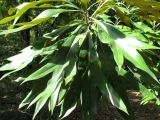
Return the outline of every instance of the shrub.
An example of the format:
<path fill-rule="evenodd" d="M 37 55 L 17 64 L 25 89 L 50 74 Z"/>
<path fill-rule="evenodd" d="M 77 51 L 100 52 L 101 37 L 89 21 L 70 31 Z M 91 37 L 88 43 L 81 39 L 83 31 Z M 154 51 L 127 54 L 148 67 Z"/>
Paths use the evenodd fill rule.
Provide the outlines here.
<path fill-rule="evenodd" d="M 143 94 L 142 104 L 146 104 L 153 99 L 158 106 L 160 103 L 158 96 L 160 85 L 158 78 L 159 74 L 157 66 L 158 62 L 157 53 L 159 47 L 153 46 L 158 44 L 157 40 L 160 32 L 151 28 L 159 19 L 156 15 L 155 11 L 159 12 L 157 7 L 160 6 L 158 2 L 148 0 L 147 2 L 127 0 L 122 1 L 104 0 L 38 0 L 40 1 L 35 1 L 24 3 L 9 11 L 17 12 L 13 15 L 5 18 L 0 21 L 0 25 L 15 20 L 8 30 L 1 30 L 0 35 L 17 32 L 31 28 L 44 22 L 46 23 L 51 20 L 55 20 L 51 32 L 43 34 L 43 39 L 34 41 L 33 44 L 23 49 L 21 52 L 14 56 L 9 58 L 10 63 L 6 64 L 0 68 L 0 71 L 9 71 L 2 78 L 4 78 L 12 73 L 17 72 L 32 64 L 32 69 L 27 72 L 24 76 L 20 76 L 16 81 L 22 82 L 23 85 L 28 82 L 32 83 L 31 90 L 19 106 L 21 108 L 26 106 L 30 107 L 34 104 L 36 104 L 35 111 L 33 118 L 33 120 L 45 104 L 48 104 L 48 109 L 52 115 L 55 109 L 60 107 L 59 118 L 64 118 L 70 114 L 78 105 L 82 106 L 84 120 L 94 120 L 97 109 L 98 101 L 102 98 L 106 103 L 110 103 L 117 108 L 117 109 L 126 120 L 135 118 L 131 109 L 127 95 L 127 89 L 134 89 Z M 29 10 L 34 9 L 42 11 L 39 15 L 29 22 L 18 23 L 19 19 Z M 147 12 L 151 14 L 148 17 L 142 14 Z M 148 11 L 148 6 L 153 6 L 150 11 Z"/>

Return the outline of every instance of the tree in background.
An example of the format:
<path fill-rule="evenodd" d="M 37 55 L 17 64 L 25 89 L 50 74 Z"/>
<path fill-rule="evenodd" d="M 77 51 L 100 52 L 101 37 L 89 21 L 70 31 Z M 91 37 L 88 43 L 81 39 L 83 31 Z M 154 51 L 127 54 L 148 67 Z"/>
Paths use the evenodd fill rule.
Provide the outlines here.
<path fill-rule="evenodd" d="M 9 11 L 15 14 L 0 20 L 0 24 L 4 24 L 13 21 L 7 30 L 1 30 L 0 35 L 8 34 L 21 31 L 28 30 L 40 24 L 42 29 L 47 24 L 51 22 L 52 24 L 50 32 L 42 34 L 43 38 L 38 40 L 34 40 L 30 45 L 25 48 L 18 54 L 7 59 L 11 62 L 6 64 L 0 68 L 0 71 L 8 71 L 1 79 L 5 78 L 11 74 L 22 70 L 23 69 L 28 69 L 27 66 L 32 65 L 32 68 L 24 75 L 20 76 L 16 80 L 23 84 L 28 83 L 32 83 L 31 90 L 19 106 L 21 108 L 26 106 L 30 107 L 34 104 L 36 104 L 35 111 L 33 116 L 33 120 L 45 104 L 48 105 L 49 112 L 53 115 L 55 110 L 58 111 L 58 118 L 64 118 L 70 114 L 78 105 L 82 105 L 83 117 L 86 120 L 94 120 L 97 109 L 98 101 L 102 99 L 107 103 L 110 103 L 115 106 L 121 115 L 127 120 L 135 119 L 127 96 L 127 89 L 133 89 L 143 94 L 142 104 L 145 104 L 152 100 L 159 106 L 160 102 L 158 97 L 160 88 L 159 73 L 159 40 L 159 35 L 158 24 L 160 16 L 159 11 L 160 3 L 152 0 L 144 1 L 146 0 L 115 0 L 39 0 L 37 1 L 26 2 Z M 38 15 L 29 22 L 28 18 L 21 22 L 21 21 L 28 11 L 34 10 L 38 11 Z"/>

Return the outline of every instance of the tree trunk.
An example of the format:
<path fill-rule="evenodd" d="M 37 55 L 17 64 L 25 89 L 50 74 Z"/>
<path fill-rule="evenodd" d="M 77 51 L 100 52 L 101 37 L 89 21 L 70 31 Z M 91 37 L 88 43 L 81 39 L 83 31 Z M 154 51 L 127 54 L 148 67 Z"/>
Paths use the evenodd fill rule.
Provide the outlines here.
<path fill-rule="evenodd" d="M 22 40 L 23 47 L 26 47 L 30 45 L 30 29 L 26 29 L 28 30 L 25 30 L 21 32 Z M 29 12 L 25 13 L 27 14 L 24 14 L 23 20 L 24 22 L 28 22 L 29 20 Z M 28 2 L 28 0 L 22 0 L 22 2 Z"/>

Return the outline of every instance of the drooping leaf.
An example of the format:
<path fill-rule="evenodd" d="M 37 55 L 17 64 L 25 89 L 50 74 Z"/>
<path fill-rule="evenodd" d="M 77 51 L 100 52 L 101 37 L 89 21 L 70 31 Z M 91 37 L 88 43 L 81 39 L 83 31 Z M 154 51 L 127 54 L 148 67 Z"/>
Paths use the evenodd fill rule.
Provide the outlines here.
<path fill-rule="evenodd" d="M 90 67 L 93 67 L 91 68 L 91 72 L 96 72 L 91 74 L 93 75 L 93 78 L 97 81 L 97 85 L 102 94 L 105 99 L 106 100 L 110 101 L 112 104 L 113 105 L 119 109 L 127 113 L 128 115 L 127 109 L 123 101 L 117 93 L 112 86 L 105 77 L 101 71 L 101 69 L 100 69 L 98 64 L 96 63 Z M 96 73 L 96 75 L 94 74 Z"/>
<path fill-rule="evenodd" d="M 117 46 L 114 42 L 111 47 L 114 57 L 114 59 L 117 64 L 119 69 L 121 69 L 124 62 L 124 60 L 123 51 L 118 47 L 120 46 Z"/>
<path fill-rule="evenodd" d="M 131 62 L 137 67 L 142 70 L 146 72 L 156 80 L 157 80 L 156 76 L 154 74 L 148 67 L 145 62 L 143 58 L 134 47 L 130 46 L 126 41 L 125 39 L 119 39 L 115 41 L 117 42 L 116 43 L 123 51 L 123 53 L 126 59 L 127 59 Z"/>
<path fill-rule="evenodd" d="M 24 82 L 27 82 L 33 80 L 39 79 L 54 71 L 55 70 L 57 66 L 56 67 L 54 63 L 48 63 L 42 67 L 38 70 L 36 71 L 26 78 Z"/>
<path fill-rule="evenodd" d="M 12 71 L 8 73 L 7 73 L 0 78 L 2 79 L 15 72 L 19 71 L 24 68 L 33 61 L 34 58 L 38 56 L 41 52 L 41 50 L 35 50 L 31 48 L 31 46 L 28 47 L 22 50 L 20 54 L 14 56 L 7 59 L 11 62 L 7 64 L 1 67 L 0 66 L 0 71 Z"/>
<path fill-rule="evenodd" d="M 52 83 L 52 85 L 48 85 L 48 86 L 45 91 L 41 94 L 41 98 L 37 101 L 34 115 L 33 116 L 33 120 L 35 118 L 38 113 L 47 101 L 51 95 L 51 98 L 53 94 L 55 99 L 53 100 L 55 101 L 52 101 L 51 111 L 52 109 L 52 112 L 54 108 L 57 101 L 58 96 L 57 92 L 59 92 L 61 85 L 61 83 L 55 84 L 57 83 Z"/>
<path fill-rule="evenodd" d="M 112 49 L 112 46 L 117 46 L 119 50 L 120 54 L 118 53 L 114 53 L 114 57 L 116 62 L 119 67 L 120 68 L 121 68 L 123 60 L 122 54 L 123 52 L 123 56 L 131 62 L 137 67 L 142 70 L 146 72 L 151 76 L 158 82 L 156 77 L 153 72 L 149 69 L 144 60 L 142 56 L 138 53 L 137 49 L 154 49 L 158 48 L 151 45 L 146 44 L 135 39 L 129 38 L 125 38 L 125 35 L 120 31 L 111 25 L 104 24 L 104 23 L 99 21 L 95 19 L 94 19 L 97 25 L 98 24 L 106 33 L 103 34 L 107 34 L 113 39 L 109 44 L 111 45 L 111 49 L 115 52 L 115 48 L 113 47 Z M 103 41 L 102 37 L 101 36 L 100 39 L 101 42 L 108 40 L 105 36 Z M 119 56 L 116 55 L 118 54 Z"/>
<path fill-rule="evenodd" d="M 24 23 L 20 23 L 13 26 L 20 26 L 20 27 L 12 29 L 7 30 L 3 30 L 1 33 L 0 31 L 0 35 L 12 33 L 20 31 L 27 29 L 28 29 L 41 23 L 48 20 L 49 19 L 53 17 L 56 17 L 60 14 L 67 11 L 68 10 L 62 9 L 50 9 L 46 10 L 41 13 L 34 19 L 30 22 Z M 13 27 L 12 25 L 11 28 Z"/>

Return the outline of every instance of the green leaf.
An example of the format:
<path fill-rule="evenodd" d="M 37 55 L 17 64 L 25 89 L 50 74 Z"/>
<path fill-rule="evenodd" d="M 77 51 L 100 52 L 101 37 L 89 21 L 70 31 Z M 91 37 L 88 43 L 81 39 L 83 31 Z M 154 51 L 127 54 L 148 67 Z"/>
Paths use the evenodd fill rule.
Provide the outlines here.
<path fill-rule="evenodd" d="M 141 104 L 145 104 L 152 100 L 160 101 L 160 99 L 157 99 L 159 98 L 155 96 L 155 94 L 148 90 L 144 85 L 140 84 L 139 85 L 140 90 L 139 90 L 142 94 L 143 95 L 143 99 L 141 103 Z"/>
<path fill-rule="evenodd" d="M 141 33 L 140 32 L 136 30 L 132 30 L 131 32 L 126 32 L 126 38 L 134 38 L 143 42 L 148 42 L 147 38 Z"/>
<path fill-rule="evenodd" d="M 46 84 L 46 79 L 46 78 L 39 81 L 37 82 L 39 83 L 33 83 L 32 89 L 21 103 L 19 106 L 19 108 L 21 108 L 31 103 L 36 97 L 37 96 L 42 92 L 43 92 L 44 88 L 45 89 L 47 82 Z"/>
<path fill-rule="evenodd" d="M 51 112 L 51 116 L 52 115 L 55 107 L 57 103 L 58 99 L 61 86 L 61 84 L 59 84 L 57 88 L 54 92 L 55 93 L 51 94 L 49 102 L 49 111 Z"/>
<path fill-rule="evenodd" d="M 127 44 L 132 47 L 137 49 L 141 49 L 139 50 L 144 49 L 160 49 L 159 47 L 154 46 L 149 43 L 146 43 L 138 40 L 134 38 L 126 38 L 124 39 L 126 43 Z"/>
<path fill-rule="evenodd" d="M 24 82 L 26 82 L 39 79 L 47 75 L 55 70 L 57 66 L 56 67 L 54 63 L 48 63 L 42 67 L 38 70 L 33 73 L 26 78 Z"/>
<path fill-rule="evenodd" d="M 18 6 L 17 5 L 18 12 L 14 15 L 9 17 L 3 18 L 5 19 L 0 20 L 0 24 L 4 24 L 16 18 L 21 16 L 29 9 L 33 7 L 39 3 L 36 1 L 35 1 L 28 3 L 24 3 Z"/>
<path fill-rule="evenodd" d="M 106 27 L 103 23 L 95 19 L 96 24 L 98 24 L 98 34 L 99 40 L 103 43 L 107 43 L 108 44 L 112 43 L 114 39 L 110 36 Z"/>
<path fill-rule="evenodd" d="M 50 89 L 55 90 L 53 89 L 57 87 L 54 85 L 59 84 L 56 82 L 59 82 L 57 81 L 61 79 L 61 74 L 63 77 L 63 71 L 68 64 L 68 62 L 63 65 L 57 65 L 54 67 L 54 71 L 52 75 L 52 77 L 48 82 L 47 86 L 46 91 L 51 91 L 47 89 Z M 42 95 L 43 94 L 39 94 L 30 104 L 29 107 L 37 101 Z M 45 94 L 45 91 L 44 92 Z"/>
<path fill-rule="evenodd" d="M 67 91 L 66 95 L 64 97 L 62 102 L 63 102 L 61 106 L 61 111 L 59 117 L 62 119 L 66 117 L 72 112 L 73 112 L 73 111 L 77 106 L 77 98 L 79 97 L 81 89 L 80 86 L 80 81 L 79 83 L 80 78 L 77 74 L 75 78 L 73 81 Z"/>
<path fill-rule="evenodd" d="M 105 14 L 100 14 L 96 16 L 102 19 L 104 19 L 102 20 L 106 23 L 112 23 L 111 19 L 110 21 L 110 16 L 109 16 Z"/>
<path fill-rule="evenodd" d="M 87 9 L 88 3 L 89 5 L 90 0 L 80 0 L 81 4 L 85 6 Z"/>
<path fill-rule="evenodd" d="M 157 78 L 156 77 L 153 72 L 149 69 L 145 62 L 143 58 L 138 52 L 135 48 L 128 44 L 126 40 L 124 39 L 118 39 L 117 41 L 116 39 L 116 44 L 120 47 L 123 52 L 124 57 L 134 64 L 136 67 L 144 71 L 150 75 L 152 77 L 158 82 Z"/>
<path fill-rule="evenodd" d="M 55 97 L 54 102 L 53 100 L 51 105 L 53 106 L 50 106 L 53 112 L 53 110 L 56 104 L 58 96 L 57 91 L 59 93 L 60 88 L 61 86 L 61 82 L 59 83 L 57 83 L 57 80 L 56 82 L 48 85 L 45 91 L 41 94 L 41 98 L 37 101 L 35 111 L 33 117 L 34 120 L 36 116 L 41 109 L 45 104 L 51 95 L 54 95 L 54 99 Z"/>
<path fill-rule="evenodd" d="M 118 47 L 120 46 L 117 46 L 114 42 L 111 47 L 111 49 L 113 53 L 115 62 L 117 63 L 119 70 L 121 69 L 124 62 L 123 51 Z"/>
<path fill-rule="evenodd" d="M 11 61 L 11 62 L 1 67 L 0 66 L 0 71 L 14 70 L 18 68 L 26 62 L 31 61 L 35 55 L 37 55 L 40 51 L 35 50 L 31 48 L 31 46 L 28 47 L 22 50 L 20 54 L 13 56 L 7 59 L 7 60 Z"/>
<path fill-rule="evenodd" d="M 99 40 L 103 43 L 107 43 L 108 44 L 112 42 L 113 42 L 114 39 L 106 32 L 108 31 L 106 31 L 100 27 L 98 29 L 98 34 Z"/>
<path fill-rule="evenodd" d="M 31 48 L 31 46 L 28 47 L 22 50 L 20 54 L 14 56 L 7 59 L 8 60 L 11 62 L 7 64 L 1 67 L 0 66 L 0 71 L 8 71 L 12 70 L 12 71 L 8 73 L 1 77 L 1 79 L 2 79 L 15 72 L 19 71 L 24 68 L 33 61 L 34 58 L 38 56 L 41 52 L 41 50 L 35 50 Z"/>
<path fill-rule="evenodd" d="M 53 42 L 55 40 L 68 29 L 71 27 L 64 27 L 57 29 L 52 31 L 52 32 L 44 34 L 43 37 L 51 39 Z"/>
<path fill-rule="evenodd" d="M 98 102 L 99 99 L 98 98 L 97 86 L 96 86 L 97 84 L 96 83 L 97 81 L 91 76 L 92 74 L 88 75 L 86 75 L 82 78 L 81 89 L 82 87 L 81 98 L 81 102 L 82 106 L 83 114 L 85 120 L 94 120 L 96 115 Z M 89 70 L 88 72 L 90 72 Z"/>
<path fill-rule="evenodd" d="M 152 101 L 156 101 L 158 104 L 160 100 L 158 97 L 158 96 L 155 95 L 155 90 L 151 89 L 153 90 L 149 89 L 152 85 L 152 78 L 146 74 L 146 75 L 141 73 L 141 74 L 132 71 L 132 72 L 127 71 L 123 69 L 120 72 L 120 73 L 124 78 L 125 76 L 125 80 L 128 81 L 128 87 L 129 85 L 130 89 L 133 89 L 142 94 L 142 98 L 143 96 L 141 104 L 145 104 L 152 100 Z M 140 83 L 139 81 L 143 81 L 143 78 L 145 83 L 146 84 L 141 84 L 144 82 Z M 148 80 L 150 83 L 145 82 Z M 156 86 L 157 86 L 157 82 L 156 84 L 153 85 Z M 134 77 L 131 76 L 135 75 L 134 76 Z M 159 84 L 158 85 L 159 87 Z"/>
<path fill-rule="evenodd" d="M 17 9 L 18 8 L 10 8 L 8 11 L 9 16 L 10 15 L 14 14 Z"/>
<path fill-rule="evenodd" d="M 14 15 L 9 17 L 3 18 L 5 19 L 0 20 L 0 24 L 4 24 L 15 19 L 14 24 L 18 21 L 18 19 L 30 9 L 32 8 L 36 8 L 36 5 L 41 4 L 46 2 L 50 2 L 57 1 L 59 0 L 40 0 L 38 1 L 26 2 L 16 7 L 17 9 L 17 13 Z M 61 0 L 60 0 L 58 1 L 63 1 Z"/>
<path fill-rule="evenodd" d="M 41 23 L 48 20 L 49 19 L 53 17 L 56 18 L 54 17 L 58 17 L 58 15 L 64 12 L 67 12 L 67 10 L 63 9 L 48 9 L 46 10 L 41 13 L 34 19 L 30 22 L 16 24 L 13 26 L 22 26 L 17 28 L 6 30 L 2 30 L 4 31 L 0 32 L 0 35 L 12 33 L 20 31 L 27 29 L 28 29 Z M 12 25 L 11 28 L 13 27 Z"/>
<path fill-rule="evenodd" d="M 66 73 L 65 84 L 67 85 L 72 81 L 74 76 L 76 75 L 77 71 L 77 66 L 76 65 L 77 59 L 74 59 L 70 60 L 69 66 L 66 68 Z"/>
<path fill-rule="evenodd" d="M 61 119 L 65 118 L 66 117 L 71 113 L 74 111 L 77 106 L 77 103 L 74 101 L 75 102 L 71 101 L 74 103 L 70 103 L 73 105 L 69 106 L 70 108 L 67 110 L 65 112 L 63 116 L 61 115 L 60 114 Z"/>
<path fill-rule="evenodd" d="M 119 109 L 123 111 L 128 114 L 127 109 L 123 101 L 117 93 L 112 86 L 108 81 L 102 72 L 98 64 L 99 63 L 94 63 L 96 64 L 92 64 L 91 67 L 91 74 L 93 79 L 97 81 L 97 83 L 96 81 L 98 87 L 101 92 L 103 97 L 104 97 L 106 101 L 110 101 L 112 104 L 113 105 Z"/>
<path fill-rule="evenodd" d="M 102 43 L 106 43 L 109 44 L 113 53 L 115 62 L 117 63 L 119 69 L 121 69 L 122 66 L 124 61 L 123 54 L 122 50 L 115 44 L 115 40 L 118 38 L 124 38 L 125 36 L 122 32 L 115 28 L 111 25 L 109 24 L 105 24 L 102 22 L 95 19 L 94 19 L 96 23 L 96 25 L 97 23 L 99 27 L 98 28 L 98 35 L 99 39 Z"/>
<path fill-rule="evenodd" d="M 133 38 L 125 38 L 125 35 L 120 31 L 111 25 L 107 24 L 103 24 L 105 23 L 99 21 L 95 19 L 94 20 L 106 33 L 107 34 L 112 37 L 113 41 L 109 42 L 110 45 L 111 45 L 111 48 L 114 53 L 114 58 L 119 68 L 120 69 L 123 63 L 123 59 L 122 54 L 123 52 L 123 56 L 131 62 L 137 67 L 142 70 L 146 72 L 151 76 L 158 82 L 157 78 L 156 77 L 153 72 L 149 69 L 145 62 L 143 58 L 138 52 L 136 49 L 156 49 L 159 47 L 155 47 L 151 45 L 144 43 Z M 103 43 L 108 43 L 108 42 L 103 42 L 102 38 L 100 38 L 100 41 Z M 105 41 L 109 40 L 107 38 L 103 37 L 105 40 Z M 118 50 L 116 50 L 117 48 L 120 53 L 115 52 Z M 118 47 L 115 47 L 116 46 Z"/>
<path fill-rule="evenodd" d="M 111 38 L 109 39 L 113 38 L 112 39 L 116 40 L 118 38 L 125 38 L 125 34 L 124 34 L 119 30 L 112 25 L 110 24 L 104 23 L 98 20 L 94 19 L 93 19 L 96 24 L 100 27 L 101 27 L 101 28 L 105 33 L 103 34 L 108 34 Z M 105 38 L 104 37 L 105 41 L 107 41 L 107 38 L 109 37 Z M 113 42 L 110 40 L 109 40 L 109 42 Z"/>
<path fill-rule="evenodd" d="M 141 22 L 132 22 L 135 27 L 145 32 L 146 34 L 146 32 L 153 33 L 155 32 L 149 27 L 145 24 Z"/>
<path fill-rule="evenodd" d="M 54 106 L 50 106 L 50 107 L 52 111 L 50 112 L 52 112 L 55 106 L 56 100 L 57 102 L 58 98 L 57 91 L 59 94 L 61 83 L 62 85 L 63 72 L 65 68 L 68 64 L 68 62 L 63 65 L 59 65 L 59 66 L 57 65 L 53 73 L 52 77 L 48 82 L 46 89 L 32 100 L 29 105 L 28 108 L 36 102 L 37 102 L 36 105 L 35 114 L 34 112 L 33 120 L 35 117 L 47 101 L 52 94 L 57 95 L 54 100 L 55 100 L 54 104 L 52 100 L 52 105 L 54 105 Z"/>

